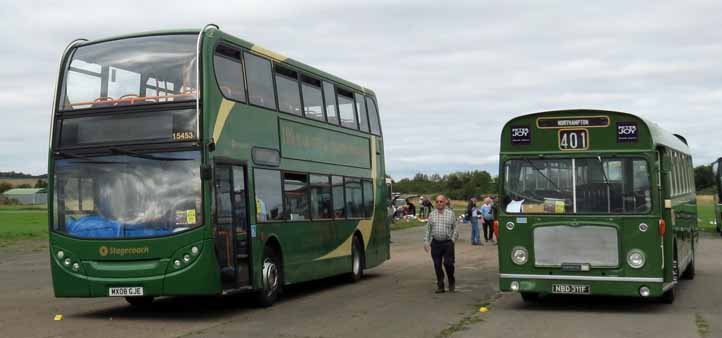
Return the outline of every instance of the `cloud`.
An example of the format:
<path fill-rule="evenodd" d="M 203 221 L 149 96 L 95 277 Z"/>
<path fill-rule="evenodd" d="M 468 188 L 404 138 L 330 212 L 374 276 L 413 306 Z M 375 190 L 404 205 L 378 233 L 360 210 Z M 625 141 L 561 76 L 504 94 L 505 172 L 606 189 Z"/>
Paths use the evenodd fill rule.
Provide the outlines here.
<path fill-rule="evenodd" d="M 207 2 L 121 2 L 75 1 L 59 6 L 52 1 L 13 2 L 4 7 L 0 19 L 8 29 L 2 30 L 0 92 L 4 121 L 0 126 L 0 169 L 44 173 L 47 154 L 47 137 L 52 96 L 60 54 L 67 43 L 80 36 L 94 39 L 141 31 L 202 26 L 210 21 L 219 24 L 223 30 L 374 90 L 378 96 L 384 131 L 387 171 L 395 178 L 412 176 L 417 170 L 428 173 L 483 169 L 496 173 L 501 125 L 514 116 L 539 111 L 580 107 L 618 110 L 638 114 L 688 138 L 698 165 L 720 156 L 715 135 L 721 123 L 722 32 L 718 28 L 718 17 L 722 4 L 712 1 L 630 3 L 625 1 L 608 1 L 572 6 L 566 1 L 493 2 L 383 1 L 346 2 L 326 1 L 283 2 L 277 1 Z"/>

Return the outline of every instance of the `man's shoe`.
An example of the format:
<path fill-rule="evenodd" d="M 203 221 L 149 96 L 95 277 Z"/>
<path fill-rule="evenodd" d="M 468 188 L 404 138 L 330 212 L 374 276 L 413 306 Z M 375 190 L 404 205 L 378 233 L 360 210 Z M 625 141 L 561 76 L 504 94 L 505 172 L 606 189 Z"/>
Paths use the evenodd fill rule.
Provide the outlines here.
<path fill-rule="evenodd" d="M 446 291 L 442 288 L 438 288 L 435 292 L 437 294 L 443 293 Z"/>
<path fill-rule="evenodd" d="M 455 292 L 455 285 L 454 283 L 450 283 L 449 286 L 449 292 Z"/>

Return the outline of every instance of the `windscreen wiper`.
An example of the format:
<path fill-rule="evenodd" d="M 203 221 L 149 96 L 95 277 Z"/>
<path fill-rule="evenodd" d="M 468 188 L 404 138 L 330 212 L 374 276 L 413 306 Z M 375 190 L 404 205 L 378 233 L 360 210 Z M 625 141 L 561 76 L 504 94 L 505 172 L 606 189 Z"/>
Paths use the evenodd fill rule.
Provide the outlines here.
<path fill-rule="evenodd" d="M 95 164 L 126 164 L 122 162 L 111 161 L 89 160 L 87 159 L 93 157 L 85 155 L 80 155 L 73 153 L 65 151 L 55 151 L 54 154 L 69 158 L 76 159 L 76 163 Z"/>
<path fill-rule="evenodd" d="M 163 157 L 144 154 L 128 150 L 112 147 L 114 148 L 110 148 L 111 152 L 144 159 L 163 161 L 189 161 L 194 160 L 191 158 L 185 158 Z"/>
<path fill-rule="evenodd" d="M 534 170 L 535 170 L 543 177 L 555 187 L 557 191 L 561 193 L 561 190 L 558 185 L 554 182 L 539 169 L 527 158 L 524 158 L 525 161 L 531 165 Z"/>
<path fill-rule="evenodd" d="M 610 183 L 604 169 L 604 166 L 602 161 L 601 156 L 597 156 L 597 159 L 599 162 L 602 174 L 604 179 L 604 183 L 608 186 L 610 185 Z"/>
<path fill-rule="evenodd" d="M 607 188 L 607 205 L 608 209 L 607 212 L 611 212 L 611 188 L 610 183 L 606 174 L 603 163 L 601 158 L 598 154 L 597 159 L 599 162 L 603 178 L 604 178 L 604 182 Z"/>

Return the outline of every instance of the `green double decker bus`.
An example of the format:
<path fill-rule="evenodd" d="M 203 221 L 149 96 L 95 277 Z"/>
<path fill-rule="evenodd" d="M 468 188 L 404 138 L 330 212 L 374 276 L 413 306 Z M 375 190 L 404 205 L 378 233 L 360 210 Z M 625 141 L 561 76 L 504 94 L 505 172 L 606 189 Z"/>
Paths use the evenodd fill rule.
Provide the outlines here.
<path fill-rule="evenodd" d="M 627 113 L 598 110 L 566 110 L 537 113 L 518 117 L 506 123 L 501 138 L 499 188 L 501 195 L 498 221 L 500 290 L 520 293 L 525 302 L 546 294 L 604 295 L 646 297 L 658 297 L 667 302 L 673 302 L 679 277 L 693 279 L 695 250 L 698 241 L 696 201 L 692 160 L 686 140 L 681 136 L 670 133 L 651 122 Z"/>
<path fill-rule="evenodd" d="M 49 191 L 50 249 L 53 285 L 56 297 L 125 297 L 131 305 L 147 305 L 157 296 L 206 295 L 255 292 L 262 306 L 272 305 L 284 285 L 343 274 L 354 282 L 363 276 L 363 271 L 389 259 L 388 191 L 386 186 L 382 135 L 375 92 L 225 33 L 213 24 L 200 29 L 145 33 L 94 41 L 76 40 L 67 47 L 62 56 L 52 118 L 49 160 Z"/>
<path fill-rule="evenodd" d="M 718 158 L 715 162 L 712 163 L 712 167 L 715 179 L 716 192 L 713 197 L 714 201 L 714 208 L 716 227 L 716 231 L 722 235 L 722 177 L 722 173 L 720 170 L 720 166 L 722 163 L 722 158 Z"/>

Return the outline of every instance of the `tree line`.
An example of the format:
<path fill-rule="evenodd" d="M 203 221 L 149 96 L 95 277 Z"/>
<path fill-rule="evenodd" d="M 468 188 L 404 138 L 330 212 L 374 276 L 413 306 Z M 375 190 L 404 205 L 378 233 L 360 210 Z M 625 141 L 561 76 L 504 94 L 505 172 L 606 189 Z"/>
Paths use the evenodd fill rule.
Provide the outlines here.
<path fill-rule="evenodd" d="M 432 194 L 441 193 L 452 199 L 459 199 L 464 200 L 473 196 L 477 196 L 497 193 L 496 181 L 496 177 L 492 177 L 487 171 L 469 171 L 467 172 L 456 172 L 444 175 L 417 173 L 412 179 L 406 178 L 394 182 L 392 188 L 394 192 L 398 192 L 404 194 Z M 695 184 L 697 192 L 707 191 L 714 189 L 715 179 L 711 165 L 701 165 L 694 168 L 695 180 Z"/>
<path fill-rule="evenodd" d="M 6 172 L 0 171 L 0 178 L 40 178 L 45 179 L 47 178 L 47 174 L 40 175 L 36 176 L 19 172 L 12 171 Z"/>
<path fill-rule="evenodd" d="M 490 175 L 487 171 L 469 171 L 467 172 L 456 172 L 444 175 L 436 174 L 429 175 L 422 173 L 417 173 L 412 179 L 406 178 L 402 179 L 393 183 L 392 191 L 404 194 L 434 194 L 441 193 L 452 199 L 463 200 L 467 199 L 473 196 L 477 196 L 496 193 L 496 189 L 495 178 Z"/>

